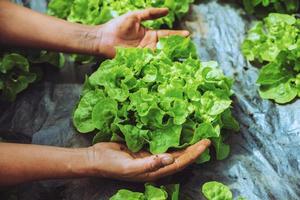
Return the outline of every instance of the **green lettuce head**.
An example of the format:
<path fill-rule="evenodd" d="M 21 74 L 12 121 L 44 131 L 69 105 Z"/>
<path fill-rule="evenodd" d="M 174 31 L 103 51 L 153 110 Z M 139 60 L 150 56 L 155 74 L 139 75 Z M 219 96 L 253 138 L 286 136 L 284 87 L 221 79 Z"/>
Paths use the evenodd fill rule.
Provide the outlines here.
<path fill-rule="evenodd" d="M 190 39 L 177 36 L 172 36 L 160 39 L 157 50 L 134 48 L 119 48 L 114 59 L 103 62 L 96 72 L 86 79 L 81 98 L 75 110 L 73 120 L 78 131 L 82 133 L 95 133 L 94 143 L 107 141 L 124 142 L 132 152 L 137 152 L 144 147 L 154 154 L 163 153 L 172 148 L 182 148 L 194 144 L 200 140 L 206 138 L 212 139 L 217 153 L 217 159 L 225 159 L 229 153 L 229 146 L 223 142 L 227 135 L 223 134 L 223 129 L 238 130 L 239 126 L 230 111 L 233 80 L 225 76 L 219 68 L 217 62 L 201 62 L 197 56 L 196 49 Z M 208 150 L 198 162 L 204 162 L 210 159 Z"/>

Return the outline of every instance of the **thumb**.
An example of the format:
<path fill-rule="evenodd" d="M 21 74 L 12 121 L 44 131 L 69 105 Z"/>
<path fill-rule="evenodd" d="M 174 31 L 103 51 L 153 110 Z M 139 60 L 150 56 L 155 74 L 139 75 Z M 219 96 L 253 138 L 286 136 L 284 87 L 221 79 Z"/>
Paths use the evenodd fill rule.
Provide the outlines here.
<path fill-rule="evenodd" d="M 149 20 L 151 20 L 159 18 L 166 16 L 169 12 L 168 8 L 148 8 L 148 9 L 137 11 L 133 13 L 142 21 Z"/>
<path fill-rule="evenodd" d="M 171 164 L 174 162 L 174 159 L 172 155 L 168 154 L 158 154 L 160 155 L 155 155 L 149 156 L 144 158 L 136 159 L 133 161 L 130 168 L 138 174 L 155 171 L 161 168 Z"/>

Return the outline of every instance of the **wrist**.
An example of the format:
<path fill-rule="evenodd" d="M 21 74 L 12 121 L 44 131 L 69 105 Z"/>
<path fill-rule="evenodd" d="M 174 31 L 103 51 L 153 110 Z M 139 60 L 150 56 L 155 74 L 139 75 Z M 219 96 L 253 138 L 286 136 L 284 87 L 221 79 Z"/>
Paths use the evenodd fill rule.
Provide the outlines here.
<path fill-rule="evenodd" d="M 78 156 L 72 157 L 70 161 L 69 160 L 70 166 L 69 168 L 74 177 L 88 177 L 99 176 L 103 176 L 103 172 L 101 168 L 102 167 L 101 163 L 105 162 L 97 154 L 94 145 L 90 147 L 78 149 L 75 149 L 76 153 L 74 154 Z"/>
<path fill-rule="evenodd" d="M 109 27 L 104 24 L 102 25 L 96 26 L 91 29 L 86 35 L 88 35 L 89 38 L 92 38 L 91 43 L 87 46 L 90 46 L 91 51 L 90 54 L 102 56 L 110 58 L 114 56 L 115 52 L 115 48 L 112 44 L 114 43 L 114 37 L 109 31 Z"/>
<path fill-rule="evenodd" d="M 105 54 L 103 46 L 104 45 L 103 43 L 105 42 L 103 34 L 104 33 L 103 29 L 103 25 L 99 25 L 91 29 L 88 34 L 92 39 L 93 37 L 91 44 L 91 48 L 92 52 L 90 52 L 94 55 L 102 56 L 105 55 Z"/>
<path fill-rule="evenodd" d="M 66 163 L 66 167 L 69 172 L 70 176 L 75 178 L 78 177 L 78 178 L 83 177 L 91 176 L 93 175 L 92 170 L 93 172 L 93 156 L 91 153 L 90 148 L 79 148 L 77 149 L 73 149 L 69 155 L 69 156 Z"/>
<path fill-rule="evenodd" d="M 105 30 L 105 25 L 91 26 L 87 25 L 83 25 L 75 24 L 78 25 L 70 34 L 73 35 L 71 42 L 72 42 L 72 46 L 74 46 L 74 52 L 98 56 L 102 56 L 111 57 L 111 49 L 115 49 L 110 45 L 111 41 L 111 36 L 109 36 Z M 73 34 L 75 31 L 75 35 Z"/>
<path fill-rule="evenodd" d="M 72 47 L 73 45 L 73 50 L 71 51 L 78 53 L 93 55 L 100 55 L 99 51 L 97 43 L 98 43 L 98 38 L 99 32 L 97 27 L 95 26 L 91 26 L 75 24 L 74 30 L 72 30 L 70 34 L 71 38 L 70 42 Z"/>

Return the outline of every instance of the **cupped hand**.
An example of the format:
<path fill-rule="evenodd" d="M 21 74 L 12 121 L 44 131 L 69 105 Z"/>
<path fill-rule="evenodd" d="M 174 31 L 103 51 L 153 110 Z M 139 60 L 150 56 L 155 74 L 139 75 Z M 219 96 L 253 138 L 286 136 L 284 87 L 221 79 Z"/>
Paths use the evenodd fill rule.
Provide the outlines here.
<path fill-rule="evenodd" d="M 117 179 L 121 180 L 142 182 L 147 181 L 153 181 L 166 176 L 171 175 L 183 169 L 194 162 L 210 145 L 210 140 L 203 140 L 183 150 L 157 155 L 152 155 L 147 152 L 143 151 L 137 153 L 133 153 L 128 150 L 126 146 L 116 143 L 100 143 L 96 144 L 92 147 L 90 147 L 89 152 L 92 164 L 92 176 L 98 176 Z"/>
<path fill-rule="evenodd" d="M 189 35 L 189 31 L 165 30 L 153 30 L 145 28 L 142 24 L 143 21 L 156 19 L 168 15 L 168 8 L 149 8 L 149 9 L 137 11 L 130 12 L 126 14 L 116 18 L 110 21 L 105 24 L 96 27 L 97 31 L 97 37 L 95 45 L 96 51 L 100 54 L 110 58 L 114 57 L 116 52 L 115 48 L 120 46 L 123 47 L 133 47 L 148 48 L 155 49 L 157 43 L 160 37 L 165 37 L 171 35 L 180 35 L 185 37 Z"/>

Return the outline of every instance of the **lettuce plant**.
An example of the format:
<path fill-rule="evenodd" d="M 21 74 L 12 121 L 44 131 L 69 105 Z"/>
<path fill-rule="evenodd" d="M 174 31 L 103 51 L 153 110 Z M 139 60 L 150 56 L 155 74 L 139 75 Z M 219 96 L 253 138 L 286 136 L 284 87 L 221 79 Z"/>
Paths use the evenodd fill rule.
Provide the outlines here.
<path fill-rule="evenodd" d="M 106 141 L 125 142 L 131 151 L 136 152 L 144 148 L 148 149 L 153 154 L 163 153 L 172 148 L 182 148 L 195 143 L 204 138 L 210 138 L 213 142 L 216 152 L 217 159 L 221 160 L 227 157 L 229 153 L 229 145 L 223 143 L 227 135 L 222 129 L 239 130 L 238 124 L 231 114 L 230 106 L 232 102 L 230 98 L 232 94 L 231 88 L 233 83 L 232 79 L 225 76 L 219 68 L 217 62 L 201 62 L 197 56 L 195 47 L 189 38 L 185 38 L 178 36 L 172 36 L 160 39 L 156 52 L 149 49 L 131 48 L 119 48 L 114 59 L 103 62 L 96 72 L 86 79 L 81 98 L 75 110 L 73 118 L 74 124 L 77 130 L 82 133 L 95 133 L 93 143 Z M 210 160 L 208 149 L 198 161 L 203 162 Z"/>
<path fill-rule="evenodd" d="M 233 195 L 229 187 L 219 182 L 215 181 L 210 181 L 212 182 L 206 182 L 202 187 L 202 192 L 206 199 L 209 200 L 234 200 Z M 246 200 L 246 198 L 242 197 L 238 197 L 237 200 Z"/>
<path fill-rule="evenodd" d="M 29 60 L 30 63 L 40 64 L 43 63 L 47 63 L 60 69 L 62 69 L 65 65 L 65 57 L 63 54 L 63 53 L 52 52 L 48 52 L 48 51 L 43 50 L 41 51 L 30 51 L 24 52 L 25 57 Z"/>
<path fill-rule="evenodd" d="M 205 196 L 207 200 L 233 200 L 233 197 L 232 193 L 229 188 L 225 185 L 219 182 L 213 181 L 205 183 L 202 187 L 202 192 L 204 196 Z"/>
<path fill-rule="evenodd" d="M 32 83 L 39 79 L 42 74 L 42 70 L 32 65 L 35 64 L 48 63 L 59 68 L 63 67 L 65 62 L 64 57 L 61 53 L 57 53 L 42 51 L 16 51 L 14 52 L 6 52 L 0 59 L 0 99 L 6 101 L 14 101 L 18 93 L 23 91 Z"/>
<path fill-rule="evenodd" d="M 300 20 L 295 18 L 293 15 L 272 13 L 262 21 L 257 22 L 249 31 L 247 36 L 242 45 L 242 50 L 246 58 L 250 61 L 257 61 L 265 65 L 260 70 L 259 76 L 257 82 L 260 86 L 259 91 L 261 97 L 265 99 L 272 99 L 278 103 L 287 103 L 300 96 Z"/>
<path fill-rule="evenodd" d="M 243 0 L 243 3 L 246 11 L 251 14 L 254 13 L 256 8 L 264 8 L 264 10 L 274 11 L 282 13 L 295 13 L 299 10 L 299 6 L 300 6 L 299 0 Z"/>
<path fill-rule="evenodd" d="M 15 100 L 17 94 L 19 93 L 28 87 L 28 85 L 36 80 L 36 73 L 32 72 L 30 67 L 29 62 L 26 58 L 19 54 L 13 53 L 9 53 L 11 54 L 6 54 L 1 57 L 0 58 L 0 93 L 1 99 L 12 101 Z"/>
<path fill-rule="evenodd" d="M 153 21 L 149 21 L 145 23 L 145 26 L 152 28 L 158 28 L 164 24 L 171 28 L 176 18 L 180 18 L 189 11 L 189 6 L 194 0 L 170 0 L 166 1 L 160 0 L 52 0 L 48 6 L 49 11 L 47 12 L 51 15 L 66 19 L 72 22 L 76 22 L 84 24 L 91 24 L 95 25 L 105 23 L 111 19 L 130 11 L 148 8 L 149 7 L 165 7 L 169 8 L 170 12 L 167 16 L 157 20 Z"/>
<path fill-rule="evenodd" d="M 110 200 L 178 200 L 179 198 L 179 184 L 170 185 L 166 186 L 156 187 L 152 185 L 147 183 L 146 185 L 145 183 L 145 193 L 135 192 L 129 191 L 131 190 L 122 189 L 118 191 L 115 195 L 110 198 Z"/>

